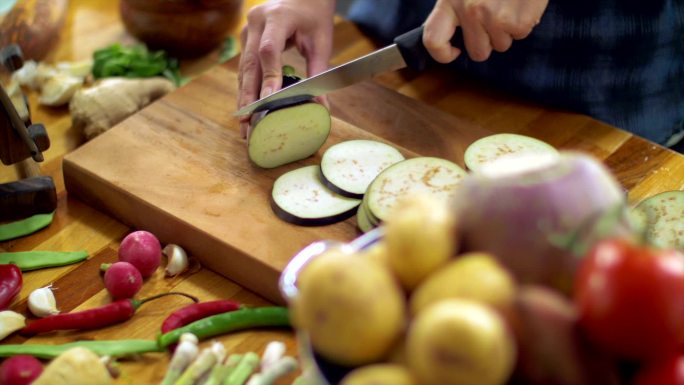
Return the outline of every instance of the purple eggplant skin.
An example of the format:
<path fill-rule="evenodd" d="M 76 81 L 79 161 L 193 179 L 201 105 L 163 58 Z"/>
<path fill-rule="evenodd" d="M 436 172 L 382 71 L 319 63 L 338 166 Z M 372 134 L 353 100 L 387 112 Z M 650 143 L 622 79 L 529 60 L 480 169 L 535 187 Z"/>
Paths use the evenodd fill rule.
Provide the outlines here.
<path fill-rule="evenodd" d="M 355 206 L 351 209 L 345 212 L 330 216 L 325 216 L 314 218 L 303 218 L 292 214 L 282 209 L 271 196 L 270 203 L 271 207 L 277 217 L 286 222 L 302 226 L 323 226 L 332 224 L 346 220 L 354 215 L 358 209 L 358 206 Z"/>
<path fill-rule="evenodd" d="M 520 289 L 515 301 L 512 323 L 518 345 L 518 359 L 516 369 L 509 385 L 619 385 L 618 365 L 608 355 L 601 352 L 594 346 L 590 345 L 579 329 L 577 313 L 571 301 L 552 289 L 534 285 L 524 285 Z"/>

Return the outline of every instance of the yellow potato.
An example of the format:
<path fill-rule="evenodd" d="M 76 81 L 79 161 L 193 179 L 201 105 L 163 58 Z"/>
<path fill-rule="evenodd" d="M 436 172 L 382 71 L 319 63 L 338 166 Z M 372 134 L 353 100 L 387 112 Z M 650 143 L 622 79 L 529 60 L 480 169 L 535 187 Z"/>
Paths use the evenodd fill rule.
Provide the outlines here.
<path fill-rule="evenodd" d="M 447 203 L 426 195 L 417 194 L 406 198 L 399 202 L 386 220 L 385 229 L 385 238 L 388 262 L 404 288 L 410 291 L 414 288 L 426 277 L 441 266 L 454 255 L 456 247 L 455 236 L 455 219 L 448 207 Z"/>
<path fill-rule="evenodd" d="M 340 385 L 418 385 L 407 368 L 401 365 L 395 364 L 374 364 L 360 367 L 354 370 L 344 377 Z"/>
<path fill-rule="evenodd" d="M 384 266 L 389 268 L 388 256 L 386 243 L 382 240 L 377 242 L 371 246 L 367 249 L 360 252 L 360 256 L 366 258 L 373 260 L 379 263 Z"/>
<path fill-rule="evenodd" d="M 515 295 L 515 284 L 510 273 L 501 266 L 492 255 L 484 253 L 470 253 L 464 254 L 432 274 L 417 288 L 413 291 L 410 301 L 410 309 L 412 314 L 416 314 L 427 306 L 443 299 L 454 298 L 470 299 L 490 305 L 498 309 L 507 309 L 512 305 Z"/>
<path fill-rule="evenodd" d="M 406 323 L 405 302 L 402 291 L 388 270 L 373 260 L 335 250 L 331 250 L 315 259 L 307 265 L 298 280 L 299 293 L 293 307 L 298 326 L 308 333 L 312 345 L 317 352 L 332 361 L 342 365 L 355 366 L 377 361 L 387 355 L 403 331 Z"/>
<path fill-rule="evenodd" d="M 514 340 L 501 317 L 488 306 L 468 300 L 450 299 L 441 301 L 426 308 L 415 317 L 409 330 L 407 340 L 407 349 L 409 368 L 421 385 L 502 385 L 507 381 L 514 367 L 516 350 Z"/>

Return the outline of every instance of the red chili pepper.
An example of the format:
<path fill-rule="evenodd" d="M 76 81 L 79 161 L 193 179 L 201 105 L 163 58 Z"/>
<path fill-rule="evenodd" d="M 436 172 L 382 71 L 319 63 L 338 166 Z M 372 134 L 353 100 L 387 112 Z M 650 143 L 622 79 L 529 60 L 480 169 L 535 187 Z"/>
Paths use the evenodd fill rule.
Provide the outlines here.
<path fill-rule="evenodd" d="M 101 328 L 128 320 L 134 315 L 136 310 L 143 304 L 152 300 L 169 295 L 182 295 L 192 299 L 196 303 L 198 299 L 188 294 L 176 292 L 170 292 L 157 295 L 141 300 L 131 299 L 118 300 L 107 305 L 100 307 L 83 311 L 70 313 L 58 314 L 42 318 L 31 322 L 19 332 L 27 336 L 59 330 L 89 330 Z"/>
<path fill-rule="evenodd" d="M 166 333 L 193 322 L 210 316 L 240 309 L 240 304 L 234 301 L 226 300 L 217 300 L 191 304 L 179 309 L 170 314 L 164 321 L 161 327 L 161 332 Z"/>
<path fill-rule="evenodd" d="M 13 264 L 0 264 L 0 310 L 3 310 L 9 307 L 13 300 L 19 293 L 23 284 L 22 274 L 20 268 Z"/>

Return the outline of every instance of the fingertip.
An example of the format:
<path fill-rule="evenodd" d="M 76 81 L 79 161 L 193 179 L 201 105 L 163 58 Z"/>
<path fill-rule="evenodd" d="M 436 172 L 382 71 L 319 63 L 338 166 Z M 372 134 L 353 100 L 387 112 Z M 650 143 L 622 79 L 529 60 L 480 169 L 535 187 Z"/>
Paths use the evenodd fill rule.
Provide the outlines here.
<path fill-rule="evenodd" d="M 455 60 L 461 53 L 461 49 L 451 46 L 447 47 L 443 47 L 439 49 L 428 49 L 428 51 L 431 55 L 438 63 L 447 64 Z"/>

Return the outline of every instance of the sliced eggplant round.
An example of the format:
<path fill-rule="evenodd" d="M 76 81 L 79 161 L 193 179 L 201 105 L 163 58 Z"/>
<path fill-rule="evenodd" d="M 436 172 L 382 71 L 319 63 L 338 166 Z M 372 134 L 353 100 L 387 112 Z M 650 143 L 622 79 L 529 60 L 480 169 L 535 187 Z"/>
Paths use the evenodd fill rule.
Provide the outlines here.
<path fill-rule="evenodd" d="M 248 139 L 248 155 L 250 160 L 259 167 L 266 168 L 273 168 L 309 157 L 318 151 L 327 139 L 331 128 L 331 119 L 330 114 L 326 107 L 318 103 L 312 102 L 307 102 L 255 115 L 253 121 L 251 134 Z"/>
<path fill-rule="evenodd" d="M 363 205 L 359 205 L 356 215 L 357 221 L 357 226 L 359 230 L 365 233 L 371 230 L 375 227 L 369 220 Z"/>
<path fill-rule="evenodd" d="M 646 237 L 649 242 L 657 247 L 684 250 L 684 191 L 666 191 L 650 197 L 643 201 L 634 209 L 634 213 L 641 216 L 646 232 Z"/>
<path fill-rule="evenodd" d="M 464 162 L 467 168 L 472 171 L 477 172 L 482 168 L 482 166 L 502 157 L 512 155 L 534 155 L 541 154 L 558 155 L 558 151 L 552 146 L 540 140 L 527 136 L 516 134 L 504 133 L 487 136 L 479 139 L 471 144 L 466 150 L 464 156 Z"/>
<path fill-rule="evenodd" d="M 370 185 L 366 195 L 369 219 L 377 218 L 379 222 L 386 220 L 393 207 L 403 197 L 418 193 L 429 193 L 436 199 L 449 199 L 454 193 L 458 185 L 467 173 L 460 167 L 454 163 L 444 159 L 431 157 L 419 157 L 402 161 L 391 166 L 380 173 Z"/>
<path fill-rule="evenodd" d="M 272 191 L 272 208 L 278 217 L 288 222 L 305 226 L 316 226 L 332 224 L 346 219 L 354 215 L 361 200 L 341 196 L 331 191 L 322 184 L 320 176 L 320 168 L 316 165 L 312 165 L 293 170 L 282 175 L 275 181 Z"/>
<path fill-rule="evenodd" d="M 333 145 L 322 155 L 321 167 L 323 182 L 327 187 L 341 195 L 360 199 L 364 194 L 370 184 L 377 175 L 389 166 L 405 159 L 403 155 L 395 148 L 387 144 L 371 140 L 350 140 Z"/>

